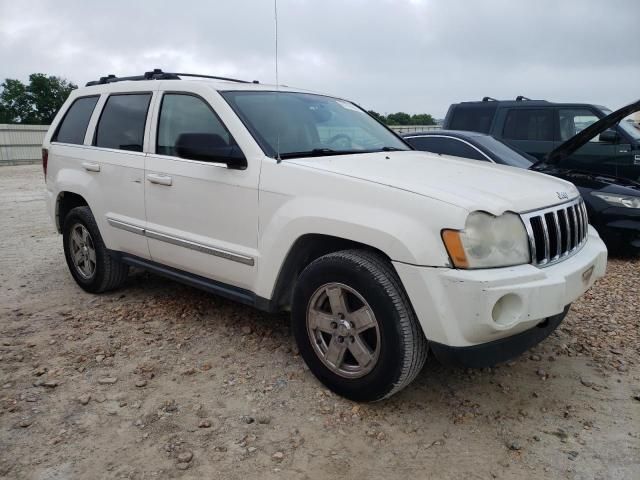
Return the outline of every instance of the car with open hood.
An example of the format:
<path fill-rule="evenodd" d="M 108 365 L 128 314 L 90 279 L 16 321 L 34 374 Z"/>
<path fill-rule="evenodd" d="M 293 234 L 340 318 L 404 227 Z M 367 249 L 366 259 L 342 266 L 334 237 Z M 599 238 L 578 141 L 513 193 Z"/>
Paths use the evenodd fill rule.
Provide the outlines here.
<path fill-rule="evenodd" d="M 155 70 L 131 77 L 106 76 L 72 92 L 51 126 L 42 145 L 48 210 L 60 234 L 69 272 L 81 288 L 95 294 L 123 286 L 130 266 L 139 267 L 269 312 L 291 311 L 292 329 L 302 357 L 319 380 L 339 394 L 358 401 L 380 400 L 400 391 L 417 376 L 430 351 L 447 363 L 485 367 L 518 355 L 547 337 L 564 319 L 571 304 L 605 273 L 607 251 L 596 231 L 588 224 L 584 204 L 578 190 L 569 182 L 535 172 L 416 151 L 352 101 L 298 89 L 230 79 Z M 229 324 L 229 335 L 239 334 L 238 325 Z"/>
<path fill-rule="evenodd" d="M 513 164 L 517 159 L 518 165 L 571 181 L 578 187 L 585 201 L 590 221 L 600 233 L 612 252 L 638 251 L 640 247 L 640 130 L 627 117 L 640 110 L 640 102 L 635 102 L 614 112 L 602 107 L 586 104 L 565 104 L 528 100 L 507 101 L 464 102 L 450 107 L 446 124 L 451 128 L 459 126 L 468 130 L 445 130 L 448 137 L 463 137 L 498 163 Z M 440 150 L 445 140 L 436 140 L 437 132 L 410 133 L 404 137 L 418 149 L 437 151 L 425 142 L 437 143 Z M 531 166 L 521 164 L 522 155 L 534 160 Z M 473 158 L 467 151 L 458 156 Z M 555 137 L 565 139 L 561 142 L 553 141 Z M 487 135 L 493 136 L 494 140 L 488 140 Z M 559 127 L 554 135 L 554 125 Z"/>

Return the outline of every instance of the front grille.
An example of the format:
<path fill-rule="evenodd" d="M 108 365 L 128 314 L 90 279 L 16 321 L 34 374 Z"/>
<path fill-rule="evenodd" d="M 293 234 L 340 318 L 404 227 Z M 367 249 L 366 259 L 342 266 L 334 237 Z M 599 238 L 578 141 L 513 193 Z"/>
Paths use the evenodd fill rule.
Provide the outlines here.
<path fill-rule="evenodd" d="M 578 197 L 570 202 L 541 210 L 526 213 L 521 215 L 528 234 L 531 252 L 532 264 L 538 266 L 547 266 L 558 262 L 574 254 L 583 246 L 587 239 L 588 221 L 586 208 L 582 198 Z"/>

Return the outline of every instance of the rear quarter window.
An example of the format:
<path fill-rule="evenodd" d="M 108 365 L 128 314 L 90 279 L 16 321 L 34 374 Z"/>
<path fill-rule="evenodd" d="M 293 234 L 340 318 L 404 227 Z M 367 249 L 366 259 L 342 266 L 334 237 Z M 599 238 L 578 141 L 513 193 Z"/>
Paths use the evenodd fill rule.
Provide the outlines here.
<path fill-rule="evenodd" d="M 76 98 L 65 114 L 52 140 L 56 142 L 72 144 L 83 144 L 89 122 L 99 97 L 97 96 Z"/>
<path fill-rule="evenodd" d="M 489 133 L 497 108 L 498 107 L 493 105 L 479 106 L 466 106 L 458 105 L 453 110 L 450 124 L 446 127 L 455 130 L 459 130 L 474 131 L 484 133 Z"/>

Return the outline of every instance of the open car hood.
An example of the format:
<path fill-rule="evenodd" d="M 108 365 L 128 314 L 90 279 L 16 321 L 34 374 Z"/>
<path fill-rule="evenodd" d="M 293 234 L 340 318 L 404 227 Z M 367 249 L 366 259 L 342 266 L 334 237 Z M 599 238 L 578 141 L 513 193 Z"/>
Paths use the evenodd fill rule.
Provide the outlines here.
<path fill-rule="evenodd" d="M 569 156 L 596 136 L 619 123 L 624 118 L 640 110 L 640 100 L 619 109 L 604 117 L 583 130 L 563 143 L 544 157 L 538 164 L 556 164 Z"/>

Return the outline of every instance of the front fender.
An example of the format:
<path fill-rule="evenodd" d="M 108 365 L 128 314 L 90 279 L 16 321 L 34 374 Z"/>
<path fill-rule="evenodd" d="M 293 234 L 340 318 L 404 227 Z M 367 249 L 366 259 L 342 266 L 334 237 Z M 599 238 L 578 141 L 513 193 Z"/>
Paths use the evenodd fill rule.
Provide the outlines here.
<path fill-rule="evenodd" d="M 347 203 L 325 197 L 294 196 L 277 206 L 282 197 L 264 192 L 261 201 L 261 231 L 259 241 L 259 250 L 262 254 L 259 260 L 258 276 L 256 284 L 256 294 L 266 298 L 270 298 L 281 267 L 295 241 L 306 234 L 321 234 L 345 239 L 368 245 L 385 253 L 391 260 L 415 265 L 448 266 L 449 260 L 440 237 L 440 230 L 445 223 L 455 226 L 454 218 L 459 216 L 462 225 L 467 212 L 461 209 L 407 192 L 396 191 L 384 202 L 384 195 L 379 196 L 381 201 L 371 204 L 357 202 Z M 438 203 L 437 208 L 430 208 L 424 203 Z"/>

